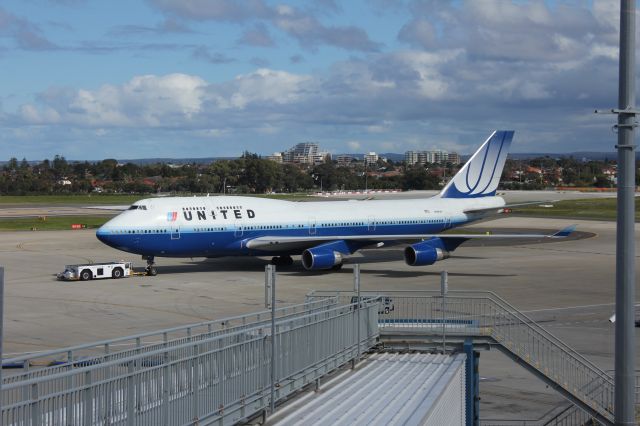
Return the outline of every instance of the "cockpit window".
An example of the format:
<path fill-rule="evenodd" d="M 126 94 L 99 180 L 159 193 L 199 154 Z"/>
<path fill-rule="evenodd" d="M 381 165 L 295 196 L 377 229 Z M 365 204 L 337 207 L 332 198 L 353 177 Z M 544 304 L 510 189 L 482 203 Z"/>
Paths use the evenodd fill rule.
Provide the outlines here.
<path fill-rule="evenodd" d="M 147 210 L 147 207 L 144 205 L 131 205 L 128 210 Z"/>
<path fill-rule="evenodd" d="M 135 210 L 139 208 L 141 206 L 135 205 L 131 205 L 133 206 L 130 206 L 128 210 Z"/>

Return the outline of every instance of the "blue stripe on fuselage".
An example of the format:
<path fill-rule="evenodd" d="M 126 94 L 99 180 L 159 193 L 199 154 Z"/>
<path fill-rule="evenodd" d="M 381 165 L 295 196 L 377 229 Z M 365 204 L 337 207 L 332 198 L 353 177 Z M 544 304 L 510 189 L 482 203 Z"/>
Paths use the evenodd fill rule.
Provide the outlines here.
<path fill-rule="evenodd" d="M 445 227 L 445 223 L 414 224 L 376 224 L 375 230 L 368 225 L 315 227 L 315 234 L 310 234 L 310 228 L 243 230 L 241 235 L 234 229 L 229 229 L 222 231 L 215 231 L 188 229 L 181 229 L 179 235 L 167 232 L 153 233 L 144 233 L 144 229 L 137 228 L 137 233 L 119 233 L 100 228 L 96 234 L 98 239 L 104 243 L 117 249 L 141 255 L 165 257 L 203 257 L 249 255 L 268 255 L 282 253 L 277 251 L 257 250 L 250 250 L 246 248 L 246 241 L 263 236 L 308 237 L 319 236 L 339 236 L 344 237 L 350 235 L 358 236 L 375 235 L 428 234 L 433 234 L 443 231 Z M 452 227 L 458 226 L 466 221 L 452 222 Z"/>

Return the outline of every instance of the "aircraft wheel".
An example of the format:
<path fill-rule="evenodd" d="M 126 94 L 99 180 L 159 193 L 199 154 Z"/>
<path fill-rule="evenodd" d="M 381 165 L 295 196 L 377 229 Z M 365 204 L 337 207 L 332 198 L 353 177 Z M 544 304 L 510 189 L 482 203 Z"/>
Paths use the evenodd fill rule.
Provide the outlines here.
<path fill-rule="evenodd" d="M 146 270 L 148 276 L 156 276 L 157 274 L 157 269 L 155 267 L 151 266 L 147 268 L 147 272 Z"/>
<path fill-rule="evenodd" d="M 278 266 L 290 266 L 293 264 L 293 260 L 291 256 L 276 256 L 271 259 L 271 264 Z"/>

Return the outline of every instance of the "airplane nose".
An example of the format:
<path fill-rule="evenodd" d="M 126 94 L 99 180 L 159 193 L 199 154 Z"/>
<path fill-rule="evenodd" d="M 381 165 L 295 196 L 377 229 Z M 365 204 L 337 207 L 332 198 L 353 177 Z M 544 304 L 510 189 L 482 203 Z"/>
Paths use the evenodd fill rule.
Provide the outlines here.
<path fill-rule="evenodd" d="M 105 227 L 106 226 L 101 226 L 96 232 L 96 236 L 98 240 L 106 244 L 109 244 L 109 234 L 110 234 Z"/>
<path fill-rule="evenodd" d="M 114 232 L 113 219 L 112 219 L 107 222 L 97 229 L 96 234 L 97 239 L 103 243 L 110 246 L 114 247 L 116 243 L 116 236 Z"/>

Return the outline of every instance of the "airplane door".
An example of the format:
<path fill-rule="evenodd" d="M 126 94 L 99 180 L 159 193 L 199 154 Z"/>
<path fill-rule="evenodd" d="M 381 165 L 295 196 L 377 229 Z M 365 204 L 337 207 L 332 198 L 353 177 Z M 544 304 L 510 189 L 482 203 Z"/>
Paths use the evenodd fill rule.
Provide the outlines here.
<path fill-rule="evenodd" d="M 314 218 L 310 218 L 309 221 L 309 235 L 316 235 L 317 230 L 316 227 L 316 219 Z"/>
<path fill-rule="evenodd" d="M 180 230 L 180 226 L 176 225 L 173 225 L 171 229 L 171 238 L 172 240 L 176 240 L 181 238 Z"/>
<path fill-rule="evenodd" d="M 235 224 L 235 229 L 234 236 L 237 237 L 241 237 L 243 234 L 243 226 L 242 222 L 238 221 L 236 221 Z"/>
<path fill-rule="evenodd" d="M 446 216 L 445 219 L 444 228 L 445 230 L 451 228 L 452 219 L 451 216 Z"/>
<path fill-rule="evenodd" d="M 368 218 L 368 231 L 375 231 L 376 227 L 376 223 L 375 218 L 376 217 L 370 216 Z"/>

